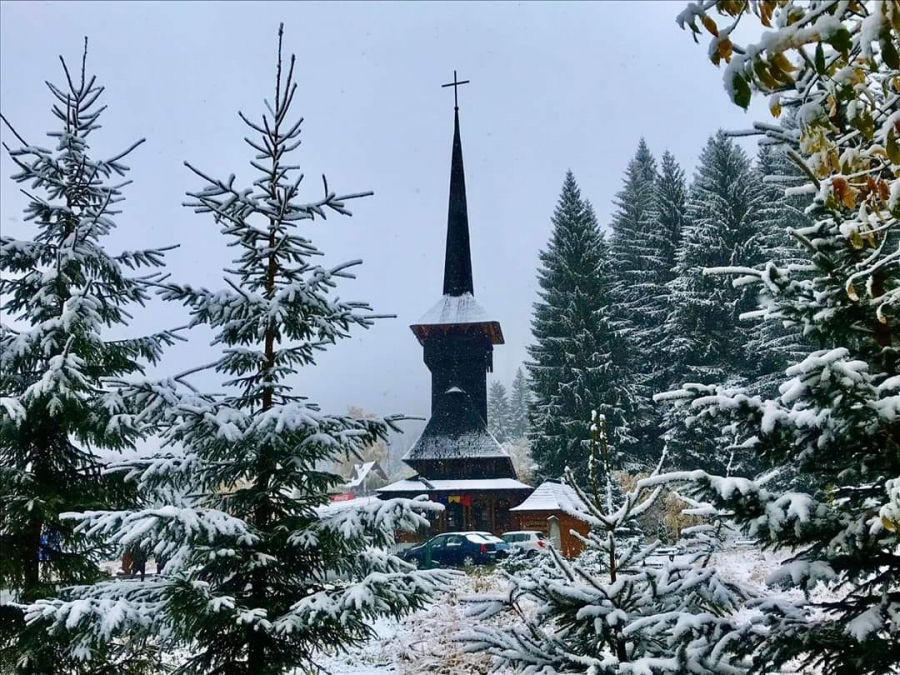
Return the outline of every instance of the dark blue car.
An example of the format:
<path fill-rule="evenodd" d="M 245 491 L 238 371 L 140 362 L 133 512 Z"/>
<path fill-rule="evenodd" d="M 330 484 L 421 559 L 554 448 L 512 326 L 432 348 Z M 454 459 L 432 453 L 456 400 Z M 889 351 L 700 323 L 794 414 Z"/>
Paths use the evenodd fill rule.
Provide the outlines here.
<path fill-rule="evenodd" d="M 461 567 L 485 564 L 493 564 L 509 555 L 509 545 L 501 539 L 489 533 L 483 532 L 457 532 L 442 534 L 434 537 L 422 545 L 408 549 L 401 554 L 403 559 L 418 566 L 424 566 L 429 560 L 431 565 L 448 567 L 449 566 Z"/>

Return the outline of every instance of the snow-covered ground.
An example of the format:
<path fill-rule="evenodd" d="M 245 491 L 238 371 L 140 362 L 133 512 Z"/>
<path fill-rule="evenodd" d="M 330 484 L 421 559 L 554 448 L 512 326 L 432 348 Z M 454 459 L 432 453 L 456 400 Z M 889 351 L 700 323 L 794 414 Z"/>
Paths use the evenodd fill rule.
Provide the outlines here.
<path fill-rule="evenodd" d="M 466 616 L 466 603 L 460 601 L 462 597 L 496 592 L 504 586 L 504 579 L 499 572 L 476 568 L 468 574 L 462 574 L 454 581 L 452 590 L 439 596 L 430 606 L 400 620 L 379 620 L 374 626 L 377 636 L 364 646 L 346 653 L 322 653 L 316 663 L 333 675 L 481 675 L 490 672 L 490 658 L 482 654 L 466 654 L 454 637 L 469 627 L 475 619 Z M 719 572 L 760 595 L 782 594 L 789 596 L 794 593 L 767 587 L 765 579 L 786 556 L 747 546 L 737 546 L 716 554 L 713 563 Z M 120 561 L 109 561 L 104 566 L 111 575 L 121 571 Z M 149 561 L 147 574 L 155 573 L 155 562 Z M 826 596 L 827 592 L 820 587 L 816 595 Z"/>
<path fill-rule="evenodd" d="M 374 627 L 379 636 L 363 648 L 344 654 L 323 654 L 319 664 L 334 675 L 423 675 L 427 673 L 438 675 L 472 675 L 489 672 L 490 659 L 487 655 L 463 654 L 460 645 L 452 640 L 453 636 L 462 631 L 472 620 L 465 616 L 465 607 L 460 598 L 468 595 L 491 592 L 503 582 L 499 574 L 487 574 L 477 570 L 469 575 L 462 575 L 455 582 L 452 590 L 440 596 L 430 607 L 410 615 L 399 621 L 379 620 Z"/>
<path fill-rule="evenodd" d="M 453 640 L 454 636 L 467 628 L 475 620 L 465 616 L 465 604 L 460 602 L 461 597 L 483 593 L 490 593 L 502 587 L 504 582 L 500 574 L 476 570 L 473 574 L 460 577 L 451 591 L 439 597 L 430 607 L 398 621 L 381 620 L 374 626 L 379 636 L 364 647 L 345 654 L 323 654 L 320 664 L 333 675 L 424 675 L 428 673 L 438 675 L 481 675 L 489 672 L 490 660 L 486 655 L 462 653 L 461 645 Z M 742 546 L 729 549 L 717 554 L 714 563 L 718 570 L 729 579 L 740 582 L 760 594 L 771 594 L 776 591 L 766 586 L 765 579 L 784 556 Z"/>

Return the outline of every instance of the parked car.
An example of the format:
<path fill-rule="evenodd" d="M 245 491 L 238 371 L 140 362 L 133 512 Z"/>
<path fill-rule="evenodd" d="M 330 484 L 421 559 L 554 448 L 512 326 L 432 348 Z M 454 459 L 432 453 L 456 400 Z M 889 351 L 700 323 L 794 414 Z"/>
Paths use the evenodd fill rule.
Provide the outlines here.
<path fill-rule="evenodd" d="M 502 534 L 502 538 L 508 545 L 521 550 L 530 555 L 534 555 L 538 552 L 547 548 L 547 543 L 545 535 L 541 532 L 537 531 L 513 531 Z"/>
<path fill-rule="evenodd" d="M 438 535 L 421 545 L 405 550 L 401 555 L 404 560 L 423 567 L 428 559 L 431 564 L 441 566 L 466 566 L 482 564 L 492 564 L 509 555 L 509 546 L 501 539 L 489 533 L 477 532 L 455 532 Z"/>
<path fill-rule="evenodd" d="M 468 534 L 476 534 L 483 539 L 487 540 L 488 544 L 493 544 L 497 551 L 497 560 L 508 557 L 512 552 L 512 550 L 506 542 L 496 535 L 489 532 L 471 532 Z"/>

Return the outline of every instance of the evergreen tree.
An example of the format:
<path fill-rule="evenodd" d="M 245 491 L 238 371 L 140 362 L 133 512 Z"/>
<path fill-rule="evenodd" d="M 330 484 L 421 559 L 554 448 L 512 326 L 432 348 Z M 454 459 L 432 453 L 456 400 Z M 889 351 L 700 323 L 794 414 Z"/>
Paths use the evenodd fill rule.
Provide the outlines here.
<path fill-rule="evenodd" d="M 675 277 L 676 254 L 685 215 L 685 187 L 683 173 L 671 153 L 665 152 L 658 174 L 654 160 L 643 140 L 626 171 L 623 190 L 618 195 L 611 250 L 610 273 L 615 282 L 615 305 L 628 353 L 628 369 L 635 381 L 635 434 L 644 454 L 649 457 L 658 457 L 662 451 L 663 420 L 660 408 L 652 403 L 652 394 L 667 389 L 672 365 L 666 354 L 666 324 L 671 308 L 669 285 Z"/>
<path fill-rule="evenodd" d="M 645 380 L 653 393 L 665 390 L 672 383 L 670 379 L 672 364 L 667 357 L 667 322 L 672 310 L 671 285 L 676 276 L 677 253 L 685 220 L 687 192 L 683 171 L 672 154 L 667 151 L 663 154 L 655 187 L 653 201 L 653 224 L 646 242 L 646 257 L 648 269 L 646 310 L 643 315 L 643 325 L 636 342 L 645 359 L 648 370 Z"/>
<path fill-rule="evenodd" d="M 659 466 L 648 478 L 638 481 L 632 490 L 616 498 L 608 452 L 602 452 L 605 466 L 600 469 L 600 451 L 593 447 L 587 490 L 571 482 L 575 494 L 567 510 L 593 528 L 585 539 L 586 551 L 574 561 L 567 560 L 553 547 L 534 564 L 509 576 L 509 588 L 500 594 L 472 598 L 474 616 L 484 620 L 506 612 L 515 619 L 497 625 L 479 624 L 462 636 L 472 650 L 493 654 L 496 671 L 511 667 L 515 672 L 552 674 L 571 673 L 622 675 L 662 673 L 740 674 L 748 671 L 741 658 L 720 647 L 735 631 L 735 623 L 727 615 L 738 610 L 748 596 L 744 590 L 720 577 L 709 564 L 712 551 L 708 527 L 695 534 L 694 544 L 683 556 L 658 566 L 646 564 L 660 543 L 645 544 L 635 534 L 638 518 L 655 504 L 665 485 L 679 478 L 680 474 L 659 475 Z M 602 417 L 592 431 L 600 447 L 606 450 Z M 603 489 L 600 476 L 606 476 Z"/>
<path fill-rule="evenodd" d="M 10 132 L 23 146 L 15 150 L 3 143 L 16 167 L 13 180 L 28 187 L 25 220 L 34 231 L 32 239 L 0 238 L 0 295 L 3 315 L 16 322 L 0 326 L 0 588 L 20 603 L 54 595 L 57 587 L 92 581 L 101 575 L 99 563 L 108 549 L 88 538 L 60 515 L 67 511 L 104 509 L 127 504 L 131 497 L 120 480 L 102 475 L 107 456 L 131 447 L 142 433 L 112 381 L 140 374 L 147 363 L 155 363 L 174 336 L 167 332 L 147 337 L 122 338 L 135 306 L 144 306 L 154 273 L 143 276 L 129 274 L 134 267 L 161 268 L 165 248 L 110 254 L 103 243 L 117 225 L 128 170 L 123 161 L 143 140 L 102 161 L 95 158 L 89 145 L 100 126 L 103 88 L 86 71 L 87 41 L 79 72 L 71 73 L 61 57 L 66 79 L 62 87 L 47 83 L 55 101 L 52 110 L 60 125 L 50 134 L 52 150 L 25 141 L 4 118 Z M 5 604 L 0 607 L 0 670 L 27 672 L 75 672 L 79 668 L 36 631 L 26 629 L 20 606 Z M 96 673 L 103 667 L 130 673 L 147 664 L 124 655 L 123 644 L 101 644 L 95 658 Z"/>
<path fill-rule="evenodd" d="M 755 266 L 739 258 L 729 271 L 737 285 L 750 285 L 761 293 L 764 318 L 784 324 L 815 342 L 815 349 L 789 367 L 775 395 L 714 386 L 687 386 L 669 395 L 686 413 L 686 423 L 729 429 L 774 466 L 793 466 L 798 474 L 796 482 L 783 487 L 757 481 L 735 481 L 715 487 L 713 479 L 700 476 L 700 493 L 762 544 L 788 554 L 769 580 L 793 593 L 767 598 L 749 609 L 759 610 L 726 647 L 751 655 L 755 672 L 801 671 L 827 675 L 896 673 L 900 659 L 900 452 L 900 380 L 897 351 L 900 268 L 897 264 L 900 238 L 900 125 L 896 91 L 883 85 L 900 77 L 900 11 L 889 3 L 826 6 L 794 2 L 786 5 L 720 6 L 729 25 L 741 20 L 742 33 L 752 42 L 722 45 L 723 33 L 712 38 L 708 53 L 716 64 L 723 54 L 737 54 L 726 71 L 726 84 L 734 102 L 746 108 L 755 92 L 772 95 L 772 113 L 778 118 L 782 108 L 799 110 L 797 131 L 769 123 L 756 126 L 770 141 L 786 145 L 791 159 L 806 177 L 798 192 L 814 196 L 808 214 L 814 222 L 793 232 L 805 264 Z M 678 20 L 699 34 L 698 20 L 717 33 L 712 6 L 690 3 Z"/>
<path fill-rule="evenodd" d="M 529 438 L 540 478 L 559 477 L 568 465 L 582 477 L 587 467 L 588 422 L 592 410 L 597 410 L 616 424 L 614 451 L 629 461 L 635 461 L 634 439 L 629 428 L 633 396 L 625 371 L 623 343 L 614 332 L 609 319 L 610 284 L 605 272 L 607 249 L 592 210 L 582 199 L 573 174 L 568 172 L 552 219 L 553 229 L 548 247 L 540 253 L 541 265 L 538 274 L 540 299 L 535 305 L 532 325 L 535 342 L 528 350 L 533 361 L 526 364 L 531 376 L 534 399 L 531 406 Z"/>
<path fill-rule="evenodd" d="M 488 406 L 488 427 L 490 432 L 500 444 L 514 437 L 512 431 L 512 416 L 506 389 L 501 382 L 494 380 L 489 387 Z"/>
<path fill-rule="evenodd" d="M 759 181 L 742 149 L 721 132 L 709 139 L 703 151 L 687 205 L 687 222 L 677 254 L 676 277 L 671 283 L 671 314 L 667 325 L 669 356 L 681 366 L 680 377 L 706 382 L 723 381 L 747 371 L 748 357 L 744 350 L 749 330 L 739 319 L 741 313 L 753 307 L 753 296 L 748 292 L 737 291 L 720 278 L 708 276 L 703 270 L 731 265 L 738 261 L 757 265 L 761 259 L 760 214 L 763 202 Z"/>
<path fill-rule="evenodd" d="M 531 393 L 527 379 L 521 367 L 517 370 L 511 386 L 510 402 L 511 418 L 512 422 L 511 427 L 512 439 L 525 438 L 528 430 L 528 410 L 531 398 Z"/>
<path fill-rule="evenodd" d="M 176 647 L 186 652 L 178 672 L 262 675 L 316 669 L 316 653 L 323 648 L 347 648 L 373 636 L 373 622 L 382 615 L 396 616 L 420 608 L 432 589 L 447 579 L 447 572 L 419 572 L 387 552 L 395 529 L 425 526 L 424 512 L 440 510 L 440 504 L 399 499 L 342 510 L 326 509 L 329 489 L 343 481 L 339 475 L 318 469 L 341 454 L 357 453 L 388 435 L 391 419 L 325 414 L 288 384 L 298 367 L 312 365 L 315 352 L 348 336 L 352 327 L 369 327 L 375 318 L 366 304 L 333 298 L 333 288 L 356 262 L 326 268 L 315 263 L 321 254 L 300 227 L 329 212 L 350 215 L 345 203 L 360 194 L 337 195 L 324 181 L 324 197 L 310 204 L 299 201 L 300 176 L 288 157 L 299 144 L 300 121 L 288 118 L 295 96 L 294 59 L 283 74 L 280 29 L 275 95 L 259 123 L 240 115 L 256 137 L 245 139 L 257 155 L 251 163 L 259 175 L 250 188 L 237 187 L 234 176 L 222 181 L 190 167 L 206 186 L 190 194 L 190 207 L 210 220 L 239 252 L 233 268 L 225 271 L 229 289 L 215 291 L 166 283 L 162 296 L 189 306 L 193 325 L 210 325 L 225 352 L 210 366 L 227 379 L 225 396 L 204 395 L 186 385 L 188 374 L 134 388 L 144 416 L 157 422 L 168 451 L 155 459 L 125 463 L 148 496 L 159 486 L 184 496 L 178 501 L 131 511 L 98 511 L 72 515 L 83 532 L 105 534 L 122 547 L 137 547 L 167 561 L 162 574 L 147 582 L 119 580 L 69 589 L 64 600 L 42 601 L 28 607 L 29 620 L 48 626 L 50 634 L 67 641 L 73 653 L 88 661 L 96 647 L 117 636 L 149 636 L 175 656 Z"/>
<path fill-rule="evenodd" d="M 761 259 L 760 211 L 763 205 L 760 183 L 745 154 L 730 138 L 721 132 L 709 139 L 703 151 L 687 205 L 687 221 L 677 253 L 676 277 L 670 284 L 670 314 L 665 329 L 666 357 L 673 365 L 672 382 L 728 383 L 732 385 L 747 381 L 754 371 L 756 358 L 746 350 L 752 336 L 752 326 L 741 320 L 741 315 L 756 306 L 752 291 L 733 287 L 722 278 L 708 275 L 706 269 L 734 265 L 738 260 L 757 265 Z M 685 428 L 670 418 L 668 440 L 673 463 L 680 468 L 702 468 L 719 473 L 746 475 L 758 469 L 748 451 L 729 445 L 733 439 Z"/>
<path fill-rule="evenodd" d="M 759 212 L 760 248 L 762 260 L 780 267 L 806 264 L 796 241 L 789 233 L 789 229 L 797 230 L 809 227 L 813 223 L 804 211 L 812 200 L 807 196 L 787 196 L 784 190 L 801 184 L 806 176 L 788 159 L 784 145 L 761 143 L 756 166 L 757 178 L 762 184 L 762 205 Z M 769 309 L 777 311 L 772 305 L 753 313 L 758 318 L 752 329 L 747 352 L 754 356 L 756 382 L 753 389 L 775 394 L 787 366 L 802 359 L 809 350 L 810 344 L 802 335 L 777 320 L 763 318 Z"/>
<path fill-rule="evenodd" d="M 616 210 L 612 222 L 612 233 L 609 246 L 610 252 L 612 290 L 618 326 L 632 352 L 631 362 L 636 372 L 642 372 L 643 357 L 639 343 L 639 335 L 645 319 L 647 299 L 653 296 L 655 278 L 651 267 L 657 262 L 648 257 L 649 240 L 655 239 L 654 197 L 657 177 L 656 162 L 642 137 L 634 156 L 627 166 L 622 188 L 615 199 Z"/>

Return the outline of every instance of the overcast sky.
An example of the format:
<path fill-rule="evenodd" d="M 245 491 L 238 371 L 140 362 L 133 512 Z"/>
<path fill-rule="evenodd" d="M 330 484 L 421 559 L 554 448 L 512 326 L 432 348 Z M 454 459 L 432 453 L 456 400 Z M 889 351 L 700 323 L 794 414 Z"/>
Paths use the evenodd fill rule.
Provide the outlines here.
<path fill-rule="evenodd" d="M 570 168 L 606 226 L 625 166 L 643 135 L 657 157 L 668 148 L 691 174 L 705 139 L 718 128 L 746 128 L 754 118 L 730 104 L 704 50 L 674 24 L 680 2 L 335 4 L 283 3 L 4 2 L 0 6 L 0 109 L 30 143 L 48 145 L 44 133 L 54 125 L 45 80 L 61 80 L 60 54 L 77 64 L 84 35 L 90 38 L 88 66 L 106 87 L 103 129 L 91 137 L 98 156 L 107 156 L 143 136 L 148 142 L 129 158 L 133 182 L 111 249 L 182 244 L 167 260 L 175 280 L 217 288 L 230 252 L 211 219 L 182 208 L 183 193 L 200 185 L 182 164 L 184 159 L 220 177 L 251 176 L 238 109 L 258 118 L 273 90 L 277 23 L 285 22 L 285 50 L 297 53 L 299 90 L 294 109 L 305 118 L 304 144 L 296 157 L 310 179 L 309 198 L 318 197 L 322 172 L 337 191 L 374 190 L 375 196 L 353 204 L 354 218 L 333 217 L 310 226 L 310 235 L 332 263 L 362 257 L 357 280 L 341 287 L 342 297 L 369 301 L 377 311 L 398 315 L 334 347 L 295 380 L 300 389 L 333 413 L 355 404 L 377 413 L 429 414 L 429 375 L 409 326 L 440 297 L 453 114 L 452 90 L 439 88 L 456 70 L 472 83 L 459 90 L 476 297 L 501 321 L 507 344 L 495 348 L 495 376 L 506 384 L 526 357 L 538 253 L 549 237 L 551 216 L 566 169 Z M 0 162 L 0 229 L 14 236 L 31 236 L 20 218 L 24 199 L 8 178 L 14 168 L 5 154 Z M 209 333 L 197 330 L 188 344 L 172 349 L 160 372 L 174 373 L 212 358 Z M 183 308 L 155 304 L 150 312 L 139 313 L 131 329 L 140 333 L 185 323 Z M 4 127 L 0 135 L 10 145 L 14 138 Z"/>

